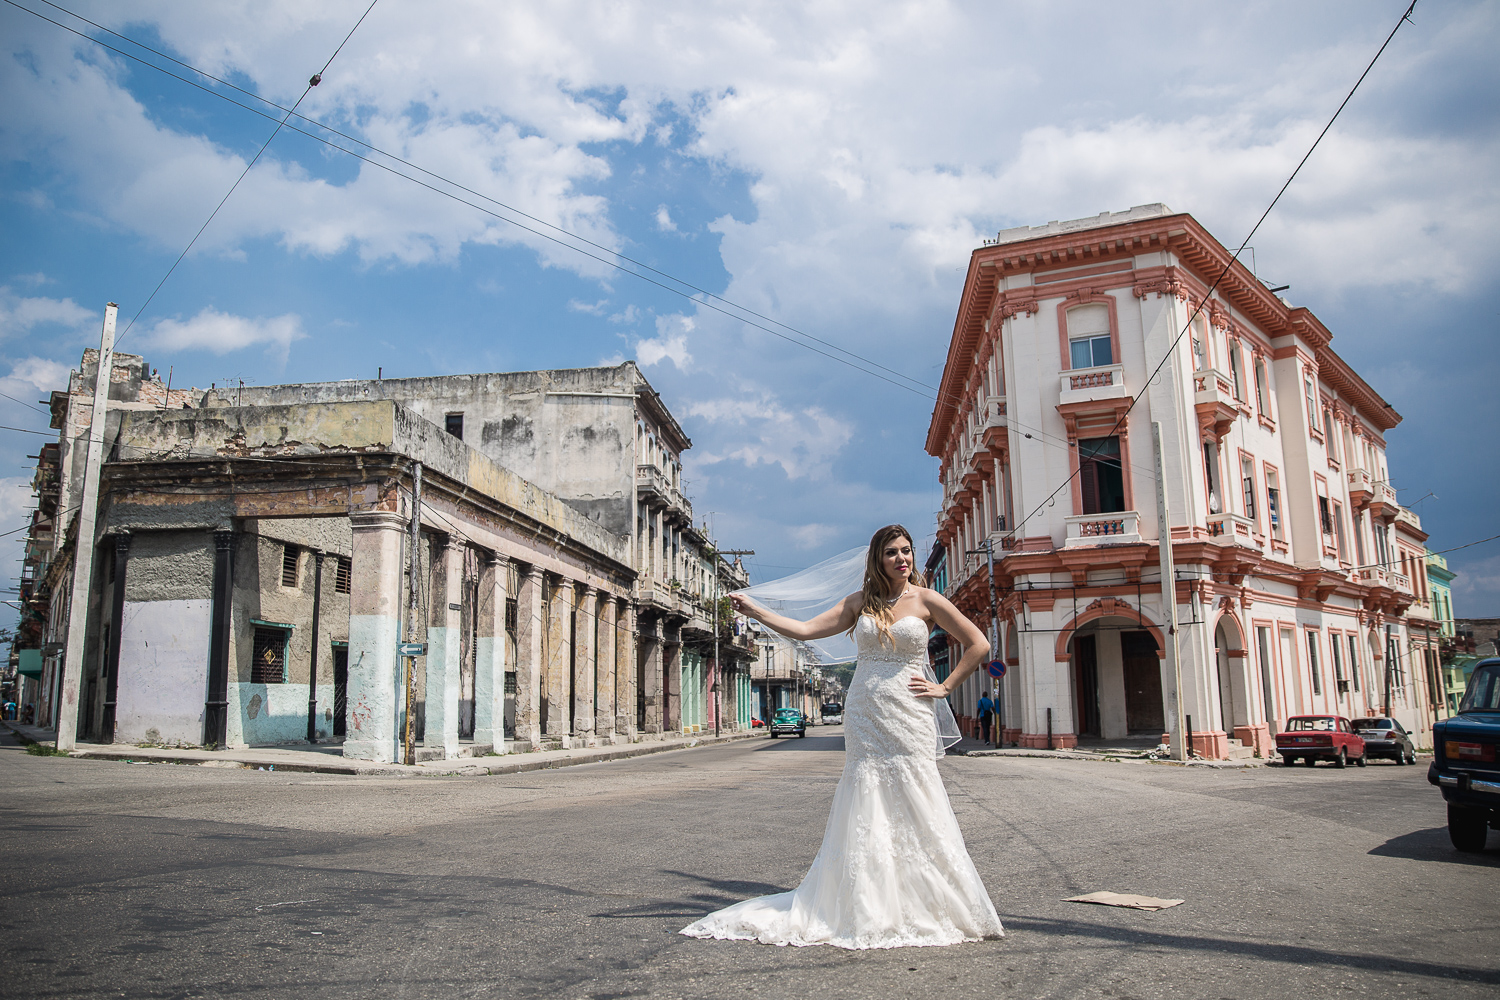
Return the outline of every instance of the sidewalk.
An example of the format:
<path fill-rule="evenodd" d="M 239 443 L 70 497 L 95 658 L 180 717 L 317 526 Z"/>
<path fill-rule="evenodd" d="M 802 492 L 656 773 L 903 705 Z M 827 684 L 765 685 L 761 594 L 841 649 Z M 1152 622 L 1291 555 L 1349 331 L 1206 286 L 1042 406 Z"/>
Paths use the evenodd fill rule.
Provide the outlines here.
<path fill-rule="evenodd" d="M 1051 758 L 1101 762 L 1142 761 L 1146 763 L 1179 767 L 1187 766 L 1225 769 L 1262 768 L 1269 762 L 1263 759 L 1221 760 L 1195 759 L 1180 761 L 1165 759 L 1151 759 L 1135 747 L 1105 748 L 1078 748 L 1055 750 L 1013 747 L 997 748 L 965 736 L 950 748 L 949 753 L 973 757 L 1018 757 Z"/>
<path fill-rule="evenodd" d="M 696 734 L 628 744 L 429 761 L 411 766 L 343 758 L 339 746 L 264 747 L 235 750 L 211 750 L 140 747 L 127 744 L 93 744 L 80 742 L 69 756 L 84 759 L 142 762 L 353 775 L 416 776 L 488 775 L 506 774 L 616 760 L 754 738 L 766 738 L 763 730 L 722 735 Z M 28 742 L 54 743 L 54 731 L 7 721 L 2 724 Z"/>

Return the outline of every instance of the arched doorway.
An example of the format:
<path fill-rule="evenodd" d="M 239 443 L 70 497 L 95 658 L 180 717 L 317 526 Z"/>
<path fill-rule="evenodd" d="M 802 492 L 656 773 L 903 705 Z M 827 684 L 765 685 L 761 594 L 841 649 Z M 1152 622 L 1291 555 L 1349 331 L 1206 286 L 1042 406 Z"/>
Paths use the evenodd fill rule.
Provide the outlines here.
<path fill-rule="evenodd" d="M 1159 645 L 1152 631 L 1134 618 L 1117 615 L 1106 615 L 1088 620 L 1073 632 L 1067 646 L 1071 657 L 1075 716 L 1080 736 L 1115 739 L 1133 736 L 1159 737 L 1164 728 Z"/>

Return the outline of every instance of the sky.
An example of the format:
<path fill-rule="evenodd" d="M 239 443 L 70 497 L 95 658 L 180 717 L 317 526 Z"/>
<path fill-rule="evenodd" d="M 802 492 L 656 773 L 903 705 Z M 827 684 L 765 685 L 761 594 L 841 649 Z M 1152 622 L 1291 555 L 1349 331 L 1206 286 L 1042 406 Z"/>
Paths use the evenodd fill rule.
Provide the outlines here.
<path fill-rule="evenodd" d="M 311 90 L 302 95 L 370 2 L 72 0 L 67 10 L 280 105 L 432 172 L 399 169 L 489 210 L 480 211 L 291 130 L 279 131 L 153 298 L 152 292 L 277 126 L 220 98 L 235 93 L 37 0 L 15 2 L 203 84 L 199 90 L 6 3 L 0 13 L 0 376 L 0 425 L 45 430 L 44 400 L 97 341 L 105 301 L 120 303 L 120 350 L 143 355 L 176 385 L 249 384 L 590 366 L 635 358 L 694 442 L 683 458 L 689 495 L 722 547 L 753 549 L 752 578 L 775 578 L 865 541 L 875 526 L 898 520 L 929 543 L 941 497 L 936 462 L 922 451 L 934 401 L 740 322 L 506 221 L 555 226 L 932 386 L 940 377 L 970 252 L 998 230 L 1160 201 L 1194 215 L 1227 246 L 1243 239 L 1399 18 L 1405 2 L 816 2 L 377 2 Z M 1441 550 L 1498 534 L 1495 499 L 1500 259 L 1500 5 L 1422 0 L 1252 243 L 1255 269 L 1334 330 L 1333 347 L 1406 418 L 1388 436 L 1391 480 Z M 1451 553 L 1459 617 L 1500 616 L 1500 541 Z M 37 435 L 0 430 L 0 531 L 25 524 Z M 0 538 L 0 557 L 18 568 L 20 533 Z"/>

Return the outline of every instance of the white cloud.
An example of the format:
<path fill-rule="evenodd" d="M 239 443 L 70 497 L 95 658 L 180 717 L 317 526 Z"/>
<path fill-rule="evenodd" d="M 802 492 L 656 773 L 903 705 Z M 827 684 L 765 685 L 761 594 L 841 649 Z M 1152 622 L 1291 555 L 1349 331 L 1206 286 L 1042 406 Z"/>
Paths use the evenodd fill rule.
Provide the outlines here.
<path fill-rule="evenodd" d="M 696 324 L 691 317 L 673 315 L 656 317 L 657 336 L 639 340 L 635 345 L 636 358 L 642 367 L 650 367 L 664 360 L 670 361 L 680 371 L 688 371 L 693 360 L 687 346 L 687 335 L 693 331 Z"/>
<path fill-rule="evenodd" d="M 686 409 L 687 414 L 717 425 L 714 430 L 720 444 L 699 455 L 697 461 L 709 465 L 733 460 L 751 468 L 761 465 L 779 465 L 789 479 L 823 479 L 829 475 L 831 462 L 853 438 L 853 426 L 817 406 L 789 409 L 764 392 L 758 397 L 726 398 L 692 403 Z"/>
<path fill-rule="evenodd" d="M 597 316 L 603 315 L 609 300 L 604 298 L 593 303 L 589 303 L 574 299 L 568 301 L 567 306 L 570 311 L 579 312 Z"/>
<path fill-rule="evenodd" d="M 844 526 L 839 526 L 817 523 L 810 523 L 790 528 L 789 533 L 799 549 L 808 550 L 819 548 L 825 543 L 838 535 L 844 530 Z"/>
<path fill-rule="evenodd" d="M 19 389 L 23 386 L 28 386 L 38 392 L 67 389 L 70 370 L 69 366 L 48 359 L 37 357 L 29 357 L 15 362 L 9 375 L 4 378 L 7 388 Z"/>
<path fill-rule="evenodd" d="M 30 333 L 35 327 L 60 326 L 75 330 L 80 329 L 97 320 L 97 314 L 77 304 L 70 298 L 27 297 L 15 295 L 9 287 L 0 287 L 0 338 L 9 338 Z"/>
<path fill-rule="evenodd" d="M 295 313 L 269 318 L 249 318 L 219 312 L 211 307 L 207 307 L 188 320 L 164 319 L 156 323 L 149 335 L 150 344 L 158 350 L 206 350 L 218 355 L 258 345 L 265 345 L 268 353 L 284 364 L 292 343 L 306 337 L 300 318 Z"/>
<path fill-rule="evenodd" d="M 661 204 L 658 208 L 655 214 L 655 221 L 657 229 L 664 232 L 677 232 L 678 228 L 672 219 L 666 204 Z"/>

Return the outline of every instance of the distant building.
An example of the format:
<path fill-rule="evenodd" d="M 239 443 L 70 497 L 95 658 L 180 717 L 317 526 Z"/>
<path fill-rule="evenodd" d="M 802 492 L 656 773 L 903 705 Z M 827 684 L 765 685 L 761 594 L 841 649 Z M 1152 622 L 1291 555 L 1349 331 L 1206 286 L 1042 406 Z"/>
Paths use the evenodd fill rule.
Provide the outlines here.
<path fill-rule="evenodd" d="M 1030 746 L 1163 733 L 1166 649 L 1151 424 L 1161 423 L 1165 490 L 1170 511 L 1184 706 L 1195 751 L 1209 758 L 1271 752 L 1273 736 L 1289 716 L 1311 712 L 1361 716 L 1388 709 L 1424 742 L 1444 701 L 1431 629 L 1409 612 L 1428 595 L 1423 533 L 1415 515 L 1399 506 L 1386 463 L 1385 436 L 1401 418 L 1330 346 L 1333 336 L 1308 309 L 1291 306 L 1260 282 L 1191 216 L 1151 204 L 1093 218 L 1004 231 L 973 252 L 926 445 L 940 464 L 944 503 L 936 534 L 948 557 L 948 596 L 979 623 L 990 620 L 985 545 L 995 546 L 1001 650 L 1010 668 L 1002 686 L 1004 739 Z M 961 716 L 987 679 L 975 679 L 954 700 Z"/>
<path fill-rule="evenodd" d="M 165 391 L 139 357 L 116 354 L 100 505 L 99 542 L 80 704 L 80 733 L 90 739 L 242 745 L 343 738 L 345 755 L 393 760 L 407 711 L 398 639 L 426 643 L 416 667 L 410 715 L 429 756 L 448 757 L 494 749 L 615 742 L 712 728 L 716 703 L 734 729 L 752 647 L 713 613 L 717 582 L 725 573 L 681 491 L 680 454 L 691 444 L 633 363 L 597 369 L 245 388 Z M 75 510 L 97 353 L 89 351 L 66 392 L 52 395 L 59 443 L 38 462 L 38 481 L 52 491 L 28 553 L 22 584 L 37 620 L 18 645 L 41 650 L 43 718 L 55 723 L 74 529 L 56 532 L 57 513 Z M 411 519 L 420 518 L 415 587 L 409 576 Z M 422 507 L 413 504 L 416 466 L 422 469 Z"/>

